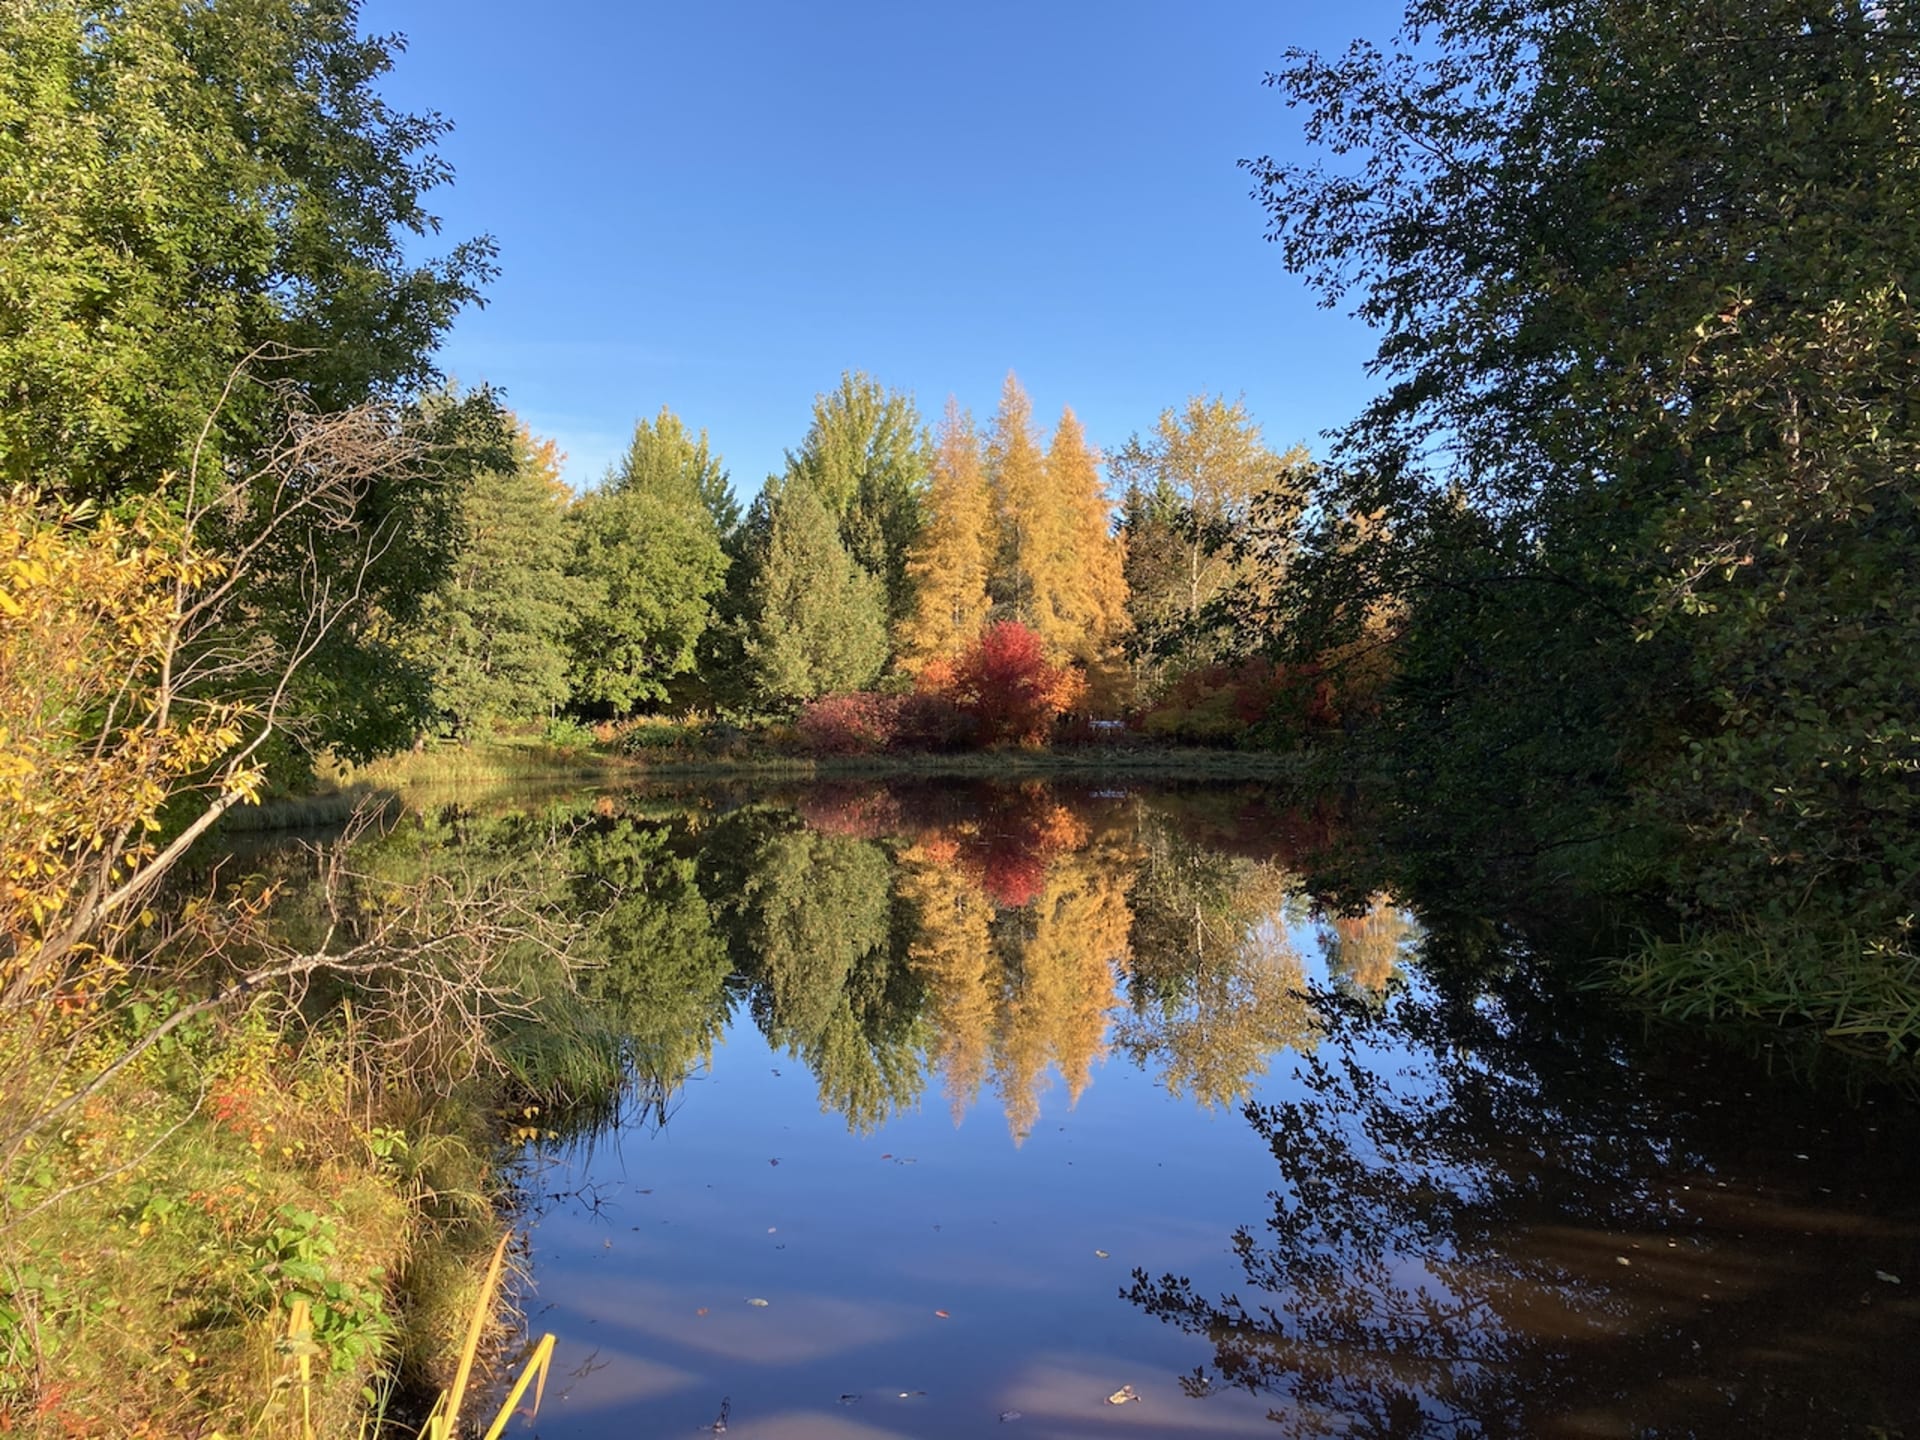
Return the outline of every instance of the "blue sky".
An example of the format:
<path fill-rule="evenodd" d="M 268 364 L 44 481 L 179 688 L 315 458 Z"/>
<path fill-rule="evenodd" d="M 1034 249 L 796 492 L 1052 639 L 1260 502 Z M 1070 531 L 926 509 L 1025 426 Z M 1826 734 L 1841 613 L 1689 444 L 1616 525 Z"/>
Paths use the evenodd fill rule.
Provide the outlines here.
<path fill-rule="evenodd" d="M 1290 44 L 1337 50 L 1356 35 L 1387 36 L 1398 7 L 1366 0 L 1341 6 L 1204 0 L 1151 4 L 756 3 L 694 0 L 672 5 L 365 0 L 362 26 L 410 39 L 385 92 L 406 108 L 439 110 L 457 126 L 442 148 L 458 179 L 436 196 L 446 239 L 493 233 L 504 269 L 486 308 L 463 315 L 442 350 L 442 366 L 463 382 L 492 381 L 536 431 L 559 439 L 575 485 L 596 479 L 641 417 L 667 405 L 714 440 L 740 493 L 750 496 L 804 434 L 813 397 L 854 367 L 913 394 L 930 420 L 952 392 L 984 422 L 1010 367 L 1021 376 L 1046 427 L 1071 404 L 1097 444 L 1112 448 L 1196 391 L 1242 393 L 1272 444 L 1312 443 L 1366 400 L 1371 336 L 1342 312 L 1325 310 L 1281 265 L 1236 159 L 1299 152 L 1299 118 L 1261 80 Z"/>

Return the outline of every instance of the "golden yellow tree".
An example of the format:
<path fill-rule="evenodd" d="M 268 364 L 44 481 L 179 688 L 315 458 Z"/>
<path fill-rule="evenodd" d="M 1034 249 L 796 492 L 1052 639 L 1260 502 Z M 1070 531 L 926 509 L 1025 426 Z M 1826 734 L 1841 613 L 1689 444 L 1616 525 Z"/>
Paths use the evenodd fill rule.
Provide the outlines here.
<path fill-rule="evenodd" d="M 23 491 L 0 497 L 0 888 L 0 1014 L 55 987 L 74 999 L 112 974 L 101 926 L 145 891 L 140 881 L 156 854 L 157 815 L 179 789 L 240 742 L 240 713 L 229 705 L 187 706 L 168 684 L 190 595 L 222 574 L 222 565 L 191 547 L 182 527 L 159 503 L 146 503 L 130 522 L 60 510 Z M 215 788 L 250 798 L 260 781 L 257 767 L 243 765 L 223 772 Z"/>
<path fill-rule="evenodd" d="M 1065 1081 L 1071 1106 L 1089 1084 L 1093 1063 L 1107 1053 L 1108 1016 L 1117 1002 L 1118 976 L 1130 962 L 1131 910 L 1128 897 L 1139 857 L 1125 831 L 1114 830 L 1052 860 L 1043 891 L 1023 913 L 1007 968 L 995 1061 L 997 1087 L 1015 1142 L 1023 1140 L 1038 1120 L 1046 1065 L 1051 1062 Z"/>
<path fill-rule="evenodd" d="M 970 417 L 951 396 L 936 436 L 925 524 L 906 563 L 916 604 L 897 630 L 896 647 L 904 667 L 916 676 L 932 665 L 950 666 L 981 631 L 991 607 L 987 584 L 993 541 L 992 508 L 982 463 L 980 439 Z"/>
<path fill-rule="evenodd" d="M 942 837 L 930 835 L 901 854 L 898 891 L 918 912 L 920 927 L 909 953 L 914 973 L 927 988 L 927 1017 L 933 1036 L 928 1058 L 941 1075 L 957 1126 L 978 1095 L 988 1071 L 999 994 L 1000 966 L 993 952 L 989 927 L 994 907 L 978 883 L 957 861 L 956 845 Z"/>
<path fill-rule="evenodd" d="M 1050 492 L 1045 456 L 1033 428 L 1031 402 L 1013 372 L 1009 372 L 988 438 L 986 466 L 997 542 L 988 585 L 999 616 L 1028 624 L 1059 655 L 1067 653 L 1062 641 L 1072 624 L 1060 611 L 1062 557 L 1067 553 L 1070 531 L 1063 511 Z"/>
<path fill-rule="evenodd" d="M 1071 408 L 1064 410 L 1045 459 L 1049 499 L 1060 511 L 1059 535 L 1064 544 L 1051 569 L 1059 593 L 1053 608 L 1064 623 L 1056 642 L 1085 669 L 1096 708 L 1115 710 L 1124 707 L 1126 667 L 1120 652 L 1121 639 L 1130 626 L 1124 543 L 1114 532 L 1111 507 L 1101 480 L 1098 457 Z"/>

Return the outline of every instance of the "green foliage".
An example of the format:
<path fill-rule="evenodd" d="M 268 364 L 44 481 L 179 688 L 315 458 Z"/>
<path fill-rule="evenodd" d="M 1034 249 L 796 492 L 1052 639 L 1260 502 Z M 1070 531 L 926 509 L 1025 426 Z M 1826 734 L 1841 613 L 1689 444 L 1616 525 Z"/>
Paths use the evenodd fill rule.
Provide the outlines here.
<path fill-rule="evenodd" d="M 722 585 L 727 564 L 708 509 L 694 486 L 661 484 L 659 472 L 643 466 L 629 485 L 616 478 L 610 488 L 584 495 L 572 511 L 575 540 L 573 569 L 588 597 L 569 638 L 575 702 L 624 714 L 641 704 L 665 699 L 668 681 L 693 669 L 697 645 L 713 617 L 713 598 Z"/>
<path fill-rule="evenodd" d="M 706 509 L 718 538 L 723 540 L 737 528 L 741 513 L 721 457 L 712 452 L 705 430 L 694 436 L 671 410 L 664 406 L 653 420 L 639 420 L 627 451 L 608 478 L 608 488 L 616 491 L 641 490 L 682 506 L 696 501 Z"/>
<path fill-rule="evenodd" d="M 842 544 L 857 563 L 884 583 L 887 625 L 894 625 L 913 611 L 913 591 L 908 566 L 909 553 L 922 528 L 931 464 L 929 442 L 911 396 L 888 389 L 863 372 L 846 372 L 835 390 L 815 397 L 812 422 L 798 452 L 789 452 L 785 479 L 803 481 L 835 517 Z"/>
<path fill-rule="evenodd" d="M 732 964 L 694 877 L 694 862 L 675 856 L 668 828 L 619 817 L 592 827 L 571 845 L 576 899 L 591 915 L 586 937 L 573 953 L 588 968 L 582 988 L 621 1034 L 643 1074 L 671 1089 L 697 1061 L 708 1058 L 729 1015 L 726 982 Z"/>
<path fill-rule="evenodd" d="M 1540 892 L 1583 891 L 1641 876 L 1675 909 L 1716 930 L 1756 917 L 1778 936 L 1861 928 L 1865 948 L 1911 946 L 1910 878 L 1920 860 L 1916 654 L 1920 611 L 1904 578 L 1920 568 L 1920 421 L 1908 400 L 1920 336 L 1909 294 L 1920 265 L 1920 158 L 1913 93 L 1916 7 L 1714 2 L 1682 9 L 1417 1 L 1391 50 L 1360 44 L 1335 61 L 1296 51 L 1276 78 L 1339 169 L 1251 163 L 1289 264 L 1384 331 L 1376 367 L 1391 385 L 1343 435 L 1292 585 L 1272 613 L 1304 648 L 1353 640 L 1376 602 L 1399 607 L 1398 669 L 1371 759 L 1396 777 L 1401 836 L 1454 850 L 1429 876 L 1443 884 L 1501 871 Z"/>
<path fill-rule="evenodd" d="M 582 584 L 568 572 L 573 546 L 565 524 L 569 494 L 559 479 L 553 442 L 536 442 L 522 426 L 513 438 L 511 467 L 485 471 L 473 478 L 461 504 L 463 542 L 448 576 L 424 603 L 418 643 L 421 658 L 433 666 L 434 706 L 454 735 L 468 735 L 496 720 L 527 720 L 545 716 L 568 697 L 565 639 L 580 608 Z"/>
<path fill-rule="evenodd" d="M 431 354 L 455 314 L 493 273 L 491 241 L 467 241 L 433 261 L 409 252 L 438 226 L 424 199 L 451 174 L 435 148 L 447 122 L 393 110 L 377 93 L 400 42 L 358 35 L 355 1 L 231 0 L 188 6 L 153 0 L 107 6 L 83 0 L 24 0 L 0 14 L 0 220 L 9 236 L 0 271 L 0 467 L 12 479 L 99 495 L 146 488 L 185 461 L 212 416 L 215 452 L 243 454 L 268 431 L 284 397 L 264 388 L 221 398 L 234 367 L 252 355 L 322 412 L 418 389 L 433 377 Z"/>
<path fill-rule="evenodd" d="M 771 500 L 766 547 L 760 559 L 744 651 L 758 699 L 769 708 L 786 709 L 830 691 L 860 689 L 873 682 L 888 659 L 888 636 L 884 588 L 879 578 L 859 564 L 840 541 L 832 515 L 805 479 L 797 476 L 781 485 Z"/>
<path fill-rule="evenodd" d="M 711 836 L 703 852 L 702 885 L 711 895 L 729 897 L 724 924 L 736 966 L 750 982 L 753 1018 L 771 1042 L 804 1059 L 816 1077 L 823 1109 L 841 1113 L 855 1131 L 868 1131 L 917 1101 L 925 1082 L 919 1054 L 924 1035 L 924 992 L 907 961 L 913 930 L 913 911 L 893 896 L 893 865 L 885 850 L 870 842 L 809 830 L 789 813 L 745 810 L 728 820 L 726 834 Z"/>

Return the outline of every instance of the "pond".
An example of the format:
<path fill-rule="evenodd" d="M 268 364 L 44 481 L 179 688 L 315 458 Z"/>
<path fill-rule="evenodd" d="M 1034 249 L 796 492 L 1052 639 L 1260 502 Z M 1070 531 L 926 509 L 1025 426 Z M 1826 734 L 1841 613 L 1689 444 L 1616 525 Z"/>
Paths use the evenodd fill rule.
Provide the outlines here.
<path fill-rule="evenodd" d="M 547 832 L 567 835 L 575 879 L 600 894 L 585 983 L 629 1035 L 634 1081 L 617 1114 L 533 1144 L 521 1160 L 529 1332 L 557 1335 L 556 1367 L 536 1428 L 548 1440 L 711 1434 L 789 1439 L 976 1436 L 1885 1436 L 1920 1433 L 1920 1157 L 1911 1109 L 1892 1099 L 1818 1092 L 1754 1059 L 1646 1029 L 1508 959 L 1463 971 L 1385 894 L 1358 915 L 1324 915 L 1300 889 L 1299 858 L 1331 838 L 1327 817 L 1277 808 L 1258 788 L 919 784 L 603 795 L 548 808 Z M 451 809 L 409 821 L 436 844 L 509 822 Z"/>

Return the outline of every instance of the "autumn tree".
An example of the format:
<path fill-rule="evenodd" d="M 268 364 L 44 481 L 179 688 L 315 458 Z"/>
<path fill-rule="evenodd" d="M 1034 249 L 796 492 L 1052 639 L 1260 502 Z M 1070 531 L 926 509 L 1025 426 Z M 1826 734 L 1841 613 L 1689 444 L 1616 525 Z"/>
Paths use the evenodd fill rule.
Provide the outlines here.
<path fill-rule="evenodd" d="M 1130 626 L 1123 543 L 1114 534 L 1111 507 L 1100 478 L 1098 458 L 1071 408 L 1064 409 L 1045 460 L 1048 497 L 1062 512 L 1059 528 L 1064 542 L 1057 560 L 1058 598 L 1053 608 L 1062 623 L 1057 642 L 1076 661 L 1087 676 L 1095 707 L 1111 712 L 1123 707 L 1126 695 L 1119 645 Z"/>
<path fill-rule="evenodd" d="M 896 629 L 896 645 L 904 665 L 918 674 L 934 666 L 948 671 L 983 628 L 992 604 L 987 588 L 994 533 L 979 437 L 970 418 L 951 396 L 935 438 L 925 524 L 910 553 L 907 566 L 914 597 L 913 608 Z"/>
<path fill-rule="evenodd" d="M 1257 505 L 1264 507 L 1270 528 L 1297 517 L 1305 499 L 1305 450 L 1277 454 L 1268 447 L 1242 399 L 1195 394 L 1180 411 L 1163 410 L 1149 436 L 1133 435 L 1110 460 L 1113 476 L 1123 492 L 1130 613 L 1136 632 L 1133 646 L 1144 681 L 1154 689 L 1163 675 L 1219 660 L 1228 646 L 1213 602 L 1234 587 L 1254 583 L 1269 585 L 1284 572 L 1285 555 L 1266 554 L 1260 566 L 1248 566 L 1234 542 Z"/>
<path fill-rule="evenodd" d="M 935 833 L 922 838 L 901 853 L 898 886 L 901 897 L 916 908 L 918 921 L 910 952 L 911 963 L 927 996 L 926 1020 L 930 1033 L 929 1064 L 941 1074 L 956 1126 L 978 1096 L 989 1070 L 1000 983 L 1000 964 L 993 951 L 989 926 L 995 908 L 976 879 L 957 863 L 957 849 L 948 837 Z"/>
<path fill-rule="evenodd" d="M 912 397 L 885 387 L 872 377 L 857 371 L 844 373 L 836 389 L 815 397 L 811 425 L 798 450 L 787 456 L 786 479 L 800 476 L 835 519 L 842 545 L 856 562 L 883 582 L 888 625 L 900 623 L 913 609 L 908 557 L 921 529 L 929 465 L 927 439 Z"/>
<path fill-rule="evenodd" d="M 471 480 L 461 504 L 462 541 L 450 574 L 425 602 L 415 644 L 433 670 L 433 706 L 453 733 L 463 735 L 494 720 L 541 718 L 568 698 L 567 641 L 582 599 L 582 586 L 570 572 L 574 544 L 566 523 L 571 496 L 558 474 L 561 458 L 554 440 L 538 440 L 521 424 L 515 430 L 508 466 L 484 471 Z"/>
<path fill-rule="evenodd" d="M 832 514 L 803 476 L 794 476 L 776 488 L 770 485 L 765 549 L 756 566 L 756 586 L 747 623 L 744 655 L 756 697 L 767 708 L 788 709 L 830 691 L 863 688 L 878 676 L 887 659 L 885 595 L 882 581 L 854 559 L 841 542 Z"/>
<path fill-rule="evenodd" d="M 1004 620 L 989 625 L 962 654 L 955 666 L 950 695 L 977 723 L 977 738 L 983 743 L 1007 742 L 1032 746 L 1044 742 L 1058 716 L 1074 709 L 1085 695 L 1085 677 L 1069 666 L 1050 660 L 1039 634 L 1019 622 Z"/>
<path fill-rule="evenodd" d="M 1014 374 L 1009 371 L 987 441 L 986 470 L 994 517 L 995 549 L 988 580 L 997 618 L 1017 620 L 1033 628 L 1049 645 L 1060 646 L 1072 623 L 1061 611 L 1063 563 L 1071 531 L 1067 513 L 1050 492 L 1044 452 L 1033 427 L 1031 402 Z"/>

